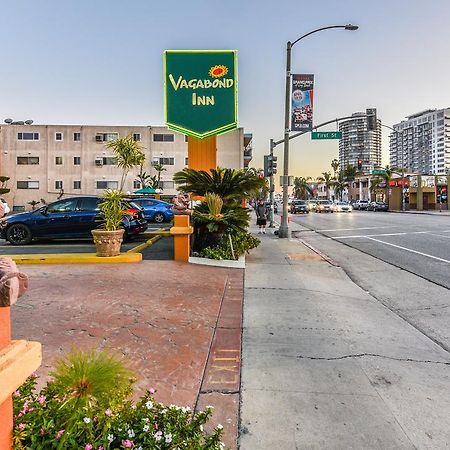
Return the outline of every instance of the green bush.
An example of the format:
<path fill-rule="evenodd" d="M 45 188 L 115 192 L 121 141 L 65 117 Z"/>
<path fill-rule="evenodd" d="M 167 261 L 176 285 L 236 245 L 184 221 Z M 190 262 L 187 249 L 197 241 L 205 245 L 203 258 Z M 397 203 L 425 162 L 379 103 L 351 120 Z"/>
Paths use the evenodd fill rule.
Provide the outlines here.
<path fill-rule="evenodd" d="M 23 450 L 75 449 L 94 450 L 108 450 L 129 448 L 137 450 L 167 450 L 172 449 L 201 450 L 205 449 L 217 450 L 225 448 L 221 442 L 222 426 L 218 425 L 210 435 L 203 432 L 203 425 L 207 423 L 212 413 L 212 407 L 194 414 L 189 407 L 169 406 L 156 402 L 153 395 L 155 391 L 151 389 L 135 403 L 128 399 L 132 392 L 133 381 L 129 372 L 119 360 L 105 353 L 89 353 L 73 352 L 64 360 L 57 364 L 57 369 L 51 374 L 55 379 L 40 390 L 36 389 L 37 380 L 35 376 L 30 377 L 13 396 L 14 402 L 14 423 L 13 448 Z"/>
<path fill-rule="evenodd" d="M 234 231 L 222 236 L 222 237 L 216 246 L 210 246 L 203 249 L 198 255 L 204 257 L 211 259 L 222 260 L 237 260 L 239 257 L 260 244 L 260 240 L 249 233 L 241 231 Z M 230 242 L 230 235 L 231 237 L 231 245 Z"/>

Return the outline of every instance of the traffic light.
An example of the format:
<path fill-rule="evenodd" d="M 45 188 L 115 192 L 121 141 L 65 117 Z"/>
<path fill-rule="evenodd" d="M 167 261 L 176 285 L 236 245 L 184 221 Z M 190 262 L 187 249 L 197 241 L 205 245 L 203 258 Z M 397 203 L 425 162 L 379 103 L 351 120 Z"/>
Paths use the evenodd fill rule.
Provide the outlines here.
<path fill-rule="evenodd" d="M 277 157 L 272 155 L 265 155 L 264 158 L 264 175 L 265 177 L 269 177 L 275 175 L 277 172 Z"/>
<path fill-rule="evenodd" d="M 375 131 L 377 128 L 377 112 L 376 108 L 368 108 L 367 110 L 366 108 L 367 122 L 367 131 Z"/>
<path fill-rule="evenodd" d="M 363 161 L 362 159 L 358 159 L 357 163 L 357 167 L 360 172 L 362 169 Z"/>

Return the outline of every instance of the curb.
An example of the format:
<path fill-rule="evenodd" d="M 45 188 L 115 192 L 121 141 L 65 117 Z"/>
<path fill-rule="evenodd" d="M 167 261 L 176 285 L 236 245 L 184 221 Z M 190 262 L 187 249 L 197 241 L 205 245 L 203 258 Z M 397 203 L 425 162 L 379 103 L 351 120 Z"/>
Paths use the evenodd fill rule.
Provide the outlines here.
<path fill-rule="evenodd" d="M 142 253 L 121 253 L 120 255 L 112 257 L 99 257 L 94 253 L 67 253 L 65 254 L 34 254 L 12 255 L 2 255 L 2 257 L 9 257 L 18 264 L 106 264 L 129 263 L 137 263 L 142 261 Z"/>
<path fill-rule="evenodd" d="M 450 217 L 450 211 L 446 210 L 443 210 L 441 214 L 441 212 L 430 212 L 410 211 L 390 210 L 387 211 L 391 213 L 409 214 L 424 215 L 437 216 L 446 217 Z"/>

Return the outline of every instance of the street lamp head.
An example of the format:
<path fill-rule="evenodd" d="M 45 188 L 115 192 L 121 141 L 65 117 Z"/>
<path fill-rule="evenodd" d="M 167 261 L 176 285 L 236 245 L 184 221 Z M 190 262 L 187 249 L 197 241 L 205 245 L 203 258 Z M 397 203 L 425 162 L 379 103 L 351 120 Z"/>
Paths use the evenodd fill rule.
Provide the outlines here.
<path fill-rule="evenodd" d="M 354 31 L 358 29 L 359 27 L 355 25 L 349 24 L 345 26 L 345 30 Z"/>
<path fill-rule="evenodd" d="M 8 118 L 3 121 L 7 124 L 10 124 L 14 121 L 10 118 Z"/>

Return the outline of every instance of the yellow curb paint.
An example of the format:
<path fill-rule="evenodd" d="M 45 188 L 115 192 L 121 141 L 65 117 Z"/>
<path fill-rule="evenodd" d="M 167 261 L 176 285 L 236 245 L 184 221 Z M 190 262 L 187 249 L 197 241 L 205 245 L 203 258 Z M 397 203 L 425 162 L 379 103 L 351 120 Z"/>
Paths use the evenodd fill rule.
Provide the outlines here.
<path fill-rule="evenodd" d="M 106 264 L 129 263 L 136 263 L 142 261 L 142 254 L 138 253 L 121 253 L 120 255 L 113 257 L 99 257 L 94 253 L 67 253 L 63 254 L 48 254 L 2 255 L 3 256 L 9 257 L 14 260 L 17 264 Z"/>
<path fill-rule="evenodd" d="M 152 245 L 164 236 L 161 235 L 157 235 L 155 236 L 143 243 L 127 251 L 127 253 L 139 253 L 141 252 L 148 247 Z"/>

